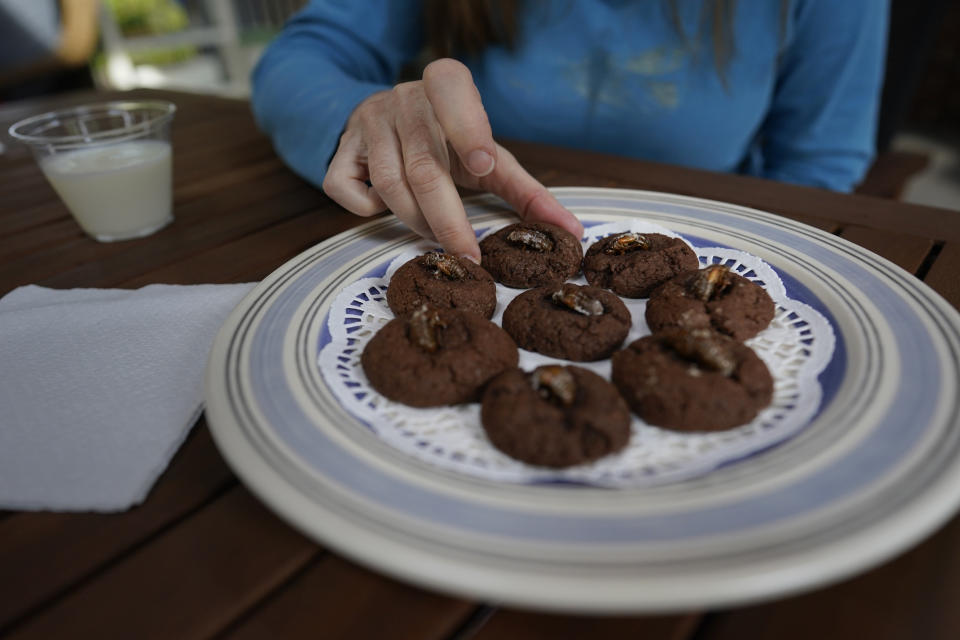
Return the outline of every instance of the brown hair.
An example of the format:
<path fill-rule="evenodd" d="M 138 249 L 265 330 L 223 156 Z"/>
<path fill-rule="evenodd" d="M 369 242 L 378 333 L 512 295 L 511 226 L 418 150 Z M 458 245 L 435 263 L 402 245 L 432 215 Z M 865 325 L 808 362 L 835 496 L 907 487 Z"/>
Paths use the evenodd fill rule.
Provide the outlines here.
<path fill-rule="evenodd" d="M 489 45 L 502 44 L 512 48 L 516 42 L 516 29 L 520 0 L 425 0 L 424 5 L 424 18 L 429 51 L 433 57 L 450 57 L 462 54 L 476 55 Z"/>
<path fill-rule="evenodd" d="M 488 45 L 501 44 L 511 48 L 516 44 L 517 32 L 517 18 L 522 0 L 426 0 L 424 4 L 426 33 L 430 52 L 433 57 L 444 57 L 479 54 Z M 735 52 L 733 21 L 737 0 L 706 0 L 701 18 L 703 30 L 709 29 L 713 48 L 714 59 L 718 74 L 725 81 L 724 72 Z M 685 37 L 680 18 L 677 0 L 667 0 L 672 23 L 680 37 Z M 785 23 L 790 0 L 781 0 L 780 37 L 784 37 Z"/>

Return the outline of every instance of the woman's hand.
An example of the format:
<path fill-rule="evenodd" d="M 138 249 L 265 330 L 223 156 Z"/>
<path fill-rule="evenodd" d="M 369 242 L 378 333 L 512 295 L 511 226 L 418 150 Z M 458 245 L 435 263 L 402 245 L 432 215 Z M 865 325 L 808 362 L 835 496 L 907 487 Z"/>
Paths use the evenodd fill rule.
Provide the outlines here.
<path fill-rule="evenodd" d="M 487 117 L 468 68 L 453 59 L 441 59 L 427 65 L 421 81 L 399 84 L 391 90 L 374 94 L 359 104 L 350 117 L 323 183 L 324 192 L 355 215 L 370 216 L 388 209 L 418 234 L 438 241 L 448 252 L 480 261 L 479 245 L 467 218 L 455 185 L 489 191 L 506 200 L 524 220 L 554 223 L 581 237 L 583 228 L 577 219 L 566 209 L 502 147 L 494 142 Z"/>

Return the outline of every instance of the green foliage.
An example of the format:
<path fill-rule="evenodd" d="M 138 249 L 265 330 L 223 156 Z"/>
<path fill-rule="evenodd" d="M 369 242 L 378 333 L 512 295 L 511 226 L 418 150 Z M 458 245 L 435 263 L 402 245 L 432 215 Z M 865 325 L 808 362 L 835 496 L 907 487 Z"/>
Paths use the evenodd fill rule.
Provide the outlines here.
<path fill-rule="evenodd" d="M 170 33 L 185 28 L 189 22 L 188 16 L 182 7 L 173 0 L 106 0 L 106 5 L 111 11 L 122 33 L 127 36 Z"/>
<path fill-rule="evenodd" d="M 159 66 L 170 65 L 180 63 L 194 57 L 197 52 L 196 47 L 190 46 L 184 46 L 173 49 L 155 50 L 148 50 L 130 53 L 131 60 L 134 65 L 148 65 Z"/>
<path fill-rule="evenodd" d="M 105 0 L 106 6 L 110 9 L 119 28 L 125 37 L 161 34 L 179 31 L 190 25 L 188 15 L 175 0 Z M 179 63 L 189 59 L 197 54 L 196 47 L 187 45 L 169 49 L 137 51 L 130 53 L 131 61 L 136 65 L 154 65 L 159 66 Z"/>

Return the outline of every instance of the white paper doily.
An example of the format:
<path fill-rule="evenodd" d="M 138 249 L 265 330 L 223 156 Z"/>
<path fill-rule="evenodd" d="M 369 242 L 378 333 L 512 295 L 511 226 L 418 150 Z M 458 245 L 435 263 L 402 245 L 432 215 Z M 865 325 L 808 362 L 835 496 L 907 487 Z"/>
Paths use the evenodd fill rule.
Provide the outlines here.
<path fill-rule="evenodd" d="M 760 259 L 744 252 L 720 247 L 693 247 L 702 264 L 725 263 L 735 272 L 765 287 L 778 308 L 769 328 L 747 342 L 768 366 L 775 380 L 774 401 L 750 423 L 725 432 L 681 433 L 650 426 L 633 416 L 631 441 L 623 451 L 595 462 L 558 471 L 524 464 L 497 451 L 488 441 L 481 426 L 479 404 L 424 409 L 409 407 L 386 399 L 370 387 L 359 361 L 367 341 L 393 316 L 384 297 L 390 278 L 400 265 L 435 246 L 424 241 L 392 260 L 383 277 L 357 279 L 337 296 L 326 319 L 332 339 L 319 353 L 318 365 L 333 394 L 347 411 L 366 423 L 383 440 L 407 454 L 439 467 L 496 481 L 521 483 L 565 481 L 615 488 L 650 486 L 694 477 L 783 441 L 798 432 L 810 421 L 820 404 L 822 392 L 817 378 L 829 362 L 836 344 L 832 328 L 820 313 L 804 303 L 788 298 L 784 285 L 774 270 Z M 608 234 L 629 231 L 680 236 L 658 225 L 634 219 L 628 223 L 599 224 L 585 229 L 584 248 Z M 573 363 L 520 349 L 520 367 L 528 371 L 545 363 L 567 363 L 588 368 L 610 380 L 610 361 Z M 633 326 L 623 345 L 650 333 L 644 318 L 646 300 L 622 298 L 632 315 Z M 492 320 L 500 326 L 504 308 L 522 291 L 497 284 L 498 309 Z M 587 284 L 581 275 L 571 282 Z M 497 229 L 491 227 L 480 238 Z"/>

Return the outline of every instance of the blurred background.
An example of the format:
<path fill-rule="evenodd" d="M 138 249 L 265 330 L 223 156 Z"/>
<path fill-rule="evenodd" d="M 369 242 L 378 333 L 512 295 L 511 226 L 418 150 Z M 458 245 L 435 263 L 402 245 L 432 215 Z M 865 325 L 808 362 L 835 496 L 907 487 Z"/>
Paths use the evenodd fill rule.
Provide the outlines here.
<path fill-rule="evenodd" d="M 114 89 L 149 87 L 213 93 L 241 98 L 250 95 L 249 73 L 265 46 L 281 29 L 286 19 L 306 3 L 302 0 L 0 0 L 0 23 L 7 21 L 20 22 L 23 39 L 33 39 L 32 46 L 18 48 L 31 52 L 34 64 L 45 55 L 62 58 L 60 72 L 73 71 L 73 79 L 59 72 L 59 78 L 47 78 L 47 87 L 36 86 L 36 82 L 20 87 L 4 86 L 0 98 L 14 98 L 15 87 L 21 96 L 37 90 L 58 90 L 57 83 L 78 84 Z M 13 43 L 0 44 L 0 52 Z"/>
<path fill-rule="evenodd" d="M 282 28 L 284 23 L 307 0 L 0 0 L 0 102 L 83 88 L 126 89 L 145 87 L 210 93 L 239 98 L 250 96 L 249 74 L 266 45 Z M 893 0 L 886 75 L 878 135 L 878 159 L 859 190 L 867 194 L 960 210 L 960 3 L 955 0 Z"/>

